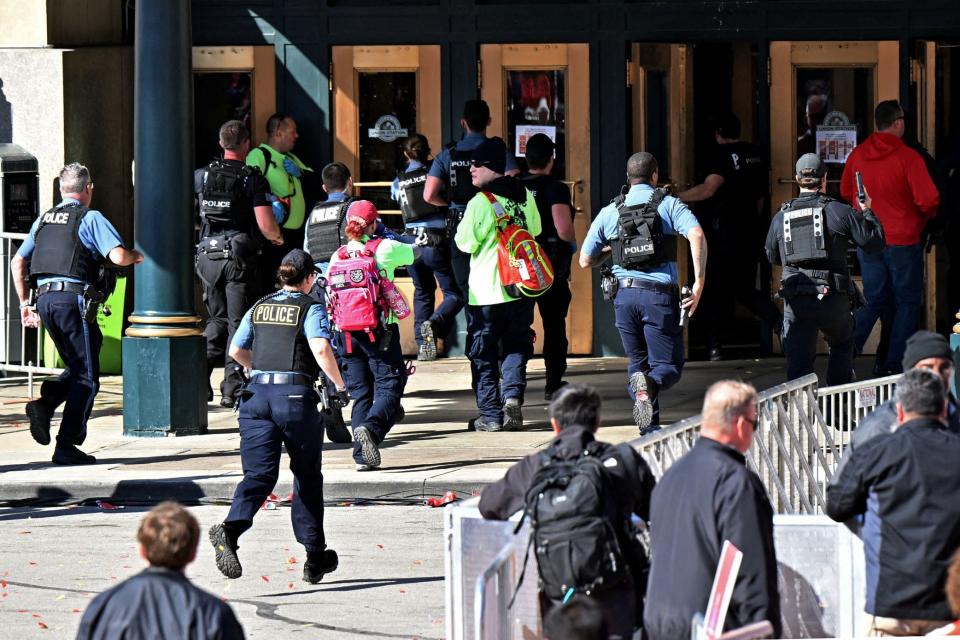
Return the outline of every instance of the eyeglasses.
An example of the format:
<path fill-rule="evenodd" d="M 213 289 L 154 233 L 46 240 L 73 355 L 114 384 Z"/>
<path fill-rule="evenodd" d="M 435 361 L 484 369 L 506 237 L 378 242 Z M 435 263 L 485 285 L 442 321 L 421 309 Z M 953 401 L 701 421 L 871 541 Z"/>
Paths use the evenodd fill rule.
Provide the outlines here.
<path fill-rule="evenodd" d="M 751 419 L 745 416 L 741 416 L 744 420 L 750 424 L 754 432 L 757 430 L 758 422 L 758 417 L 753 417 L 755 418 Z"/>
<path fill-rule="evenodd" d="M 86 186 L 88 189 L 92 191 L 94 188 L 94 184 L 93 182 L 89 182 Z"/>
<path fill-rule="evenodd" d="M 474 160 L 472 161 L 471 162 L 471 166 L 475 168 L 480 168 L 488 166 L 490 163 L 490 161 Z"/>

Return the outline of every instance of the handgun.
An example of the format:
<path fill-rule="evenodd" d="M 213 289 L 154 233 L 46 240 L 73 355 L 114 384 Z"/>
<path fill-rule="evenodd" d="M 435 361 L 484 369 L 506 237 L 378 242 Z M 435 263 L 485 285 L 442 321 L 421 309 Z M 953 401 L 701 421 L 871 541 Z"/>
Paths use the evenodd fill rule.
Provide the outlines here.
<path fill-rule="evenodd" d="M 864 187 L 861 173 L 859 171 L 855 171 L 855 176 L 857 187 L 857 194 L 858 200 L 860 204 L 864 204 L 866 201 L 866 193 Z"/>
<path fill-rule="evenodd" d="M 687 323 L 689 319 L 689 307 L 681 307 L 680 311 L 679 326 L 684 327 Z M 689 287 L 685 286 L 681 288 L 681 304 L 689 297 L 692 295 L 692 291 Z"/>

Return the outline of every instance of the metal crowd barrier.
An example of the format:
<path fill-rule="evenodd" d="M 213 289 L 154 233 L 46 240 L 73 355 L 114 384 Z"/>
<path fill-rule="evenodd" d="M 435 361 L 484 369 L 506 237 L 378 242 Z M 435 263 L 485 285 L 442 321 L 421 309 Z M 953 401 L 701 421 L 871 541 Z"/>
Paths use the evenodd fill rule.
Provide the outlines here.
<path fill-rule="evenodd" d="M 34 376 L 59 375 L 63 369 L 40 366 L 43 359 L 43 332 L 39 329 L 27 329 L 21 325 L 19 303 L 14 286 L 10 262 L 21 242 L 26 238 L 26 234 L 10 233 L 0 233 L 0 303 L 0 321 L 2 325 L 0 332 L 0 369 L 4 374 L 2 381 L 21 384 L 26 380 L 29 397 L 34 397 Z"/>
<path fill-rule="evenodd" d="M 899 375 L 817 390 L 817 375 L 811 375 L 765 390 L 759 394 L 757 430 L 751 450 L 747 454 L 748 465 L 763 481 L 777 513 L 822 514 L 825 503 L 825 487 L 849 443 L 850 433 L 859 419 L 876 406 L 890 398 Z M 644 457 L 657 477 L 661 476 L 669 467 L 693 446 L 702 424 L 702 416 L 697 415 L 678 422 L 662 430 L 635 440 L 631 443 Z"/>

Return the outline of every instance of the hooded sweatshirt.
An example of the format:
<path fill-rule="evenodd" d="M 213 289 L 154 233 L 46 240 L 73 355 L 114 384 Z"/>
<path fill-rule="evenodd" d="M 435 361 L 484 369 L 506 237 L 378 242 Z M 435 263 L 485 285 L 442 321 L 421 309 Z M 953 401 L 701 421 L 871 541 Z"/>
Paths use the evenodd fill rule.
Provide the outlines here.
<path fill-rule="evenodd" d="M 845 166 L 840 187 L 842 197 L 849 202 L 854 202 L 857 194 L 855 172 L 861 172 L 865 189 L 872 199 L 873 209 L 883 228 L 887 245 L 911 245 L 919 243 L 925 223 L 934 217 L 940 200 L 939 193 L 930 176 L 920 155 L 908 147 L 895 135 L 883 132 L 875 132 L 852 152 Z"/>
<path fill-rule="evenodd" d="M 469 281 L 469 294 L 468 305 L 481 306 L 505 303 L 516 300 L 507 294 L 501 283 L 497 259 L 498 235 L 495 211 L 483 191 L 492 193 L 510 217 L 510 221 L 526 229 L 534 237 L 540 234 L 542 229 L 540 217 L 533 194 L 518 179 L 504 176 L 494 179 L 469 201 L 463 218 L 458 226 L 455 241 L 460 250 L 471 255 Z"/>

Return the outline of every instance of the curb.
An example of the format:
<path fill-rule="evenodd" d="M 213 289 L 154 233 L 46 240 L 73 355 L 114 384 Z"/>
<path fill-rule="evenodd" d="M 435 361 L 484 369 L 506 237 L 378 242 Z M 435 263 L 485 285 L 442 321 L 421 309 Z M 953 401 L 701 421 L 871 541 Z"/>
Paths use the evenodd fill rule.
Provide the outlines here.
<path fill-rule="evenodd" d="M 102 498 L 109 501 L 128 502 L 158 502 L 164 500 L 176 500 L 182 502 L 230 502 L 241 475 L 228 477 L 189 479 L 177 478 L 163 479 L 95 480 L 60 483 L 33 481 L 4 483 L 0 500 L 8 506 L 26 506 L 32 503 L 39 504 L 69 503 Z M 324 481 L 324 497 L 327 502 L 346 500 L 417 500 L 441 495 L 451 490 L 462 496 L 469 496 L 482 490 L 490 481 L 478 479 L 445 480 L 441 478 L 423 480 L 388 477 L 372 478 L 356 481 L 338 480 Z M 281 478 L 272 492 L 278 496 L 284 497 L 293 492 L 293 480 Z"/>

